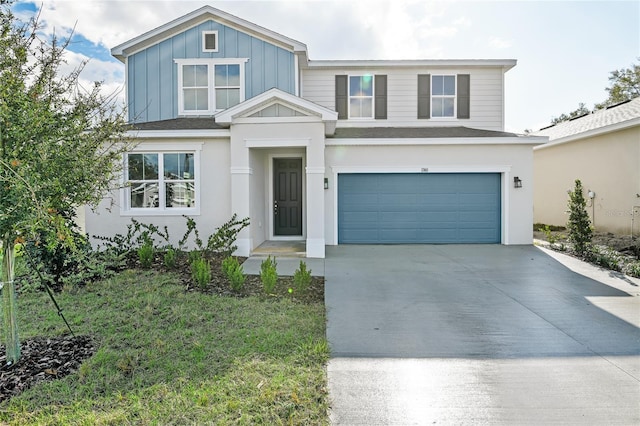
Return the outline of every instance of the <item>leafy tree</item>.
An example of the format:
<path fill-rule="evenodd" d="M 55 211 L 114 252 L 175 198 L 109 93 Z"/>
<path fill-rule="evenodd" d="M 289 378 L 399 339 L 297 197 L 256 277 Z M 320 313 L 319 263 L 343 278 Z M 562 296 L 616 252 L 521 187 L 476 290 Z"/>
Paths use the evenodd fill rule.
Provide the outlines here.
<path fill-rule="evenodd" d="M 632 64 L 630 68 L 625 68 L 618 70 L 611 71 L 609 76 L 610 86 L 605 89 L 609 95 L 605 102 L 594 104 L 594 111 L 602 109 L 614 104 L 633 99 L 640 96 L 640 64 Z M 557 117 L 552 118 L 551 125 L 555 125 L 562 122 L 587 114 L 591 112 L 584 103 L 580 103 L 577 109 L 566 114 L 564 113 Z M 640 60 L 640 57 L 636 59 Z"/>
<path fill-rule="evenodd" d="M 571 119 L 582 116 L 591 112 L 584 103 L 580 103 L 577 109 L 567 114 L 562 114 L 558 117 L 554 117 L 551 122 L 552 125 L 558 124 L 558 123 L 571 120 Z"/>
<path fill-rule="evenodd" d="M 102 94 L 100 84 L 96 83 L 89 88 L 80 86 L 79 76 L 85 64 L 67 74 L 62 73 L 61 69 L 65 63 L 64 56 L 69 39 L 45 38 L 39 32 L 38 17 L 23 23 L 11 13 L 10 2 L 3 2 L 0 6 L 0 236 L 3 252 L 0 280 L 3 284 L 3 314 L 8 363 L 15 363 L 20 358 L 13 268 L 15 245 L 27 241 L 53 249 L 61 245 L 74 249 L 75 243 L 69 222 L 61 212 L 69 212 L 81 204 L 96 204 L 112 186 L 120 171 L 122 153 L 131 146 L 125 137 L 127 128 L 122 110 L 114 101 L 115 97 Z"/>
<path fill-rule="evenodd" d="M 596 105 L 596 109 L 602 109 L 609 105 L 611 105 L 635 98 L 640 96 L 640 64 L 632 64 L 630 68 L 624 68 L 619 70 L 615 70 L 611 72 L 609 77 L 610 87 L 605 88 L 609 95 L 608 99 L 601 103 Z M 640 56 L 636 59 L 640 61 Z"/>
<path fill-rule="evenodd" d="M 583 194 L 583 188 L 580 180 L 576 179 L 574 190 L 569 192 L 569 199 L 568 203 L 569 213 L 569 219 L 567 224 L 567 228 L 569 235 L 569 241 L 573 244 L 575 252 L 583 256 L 587 254 L 592 238 L 592 230 L 590 220 L 586 208 L 586 201 Z"/>

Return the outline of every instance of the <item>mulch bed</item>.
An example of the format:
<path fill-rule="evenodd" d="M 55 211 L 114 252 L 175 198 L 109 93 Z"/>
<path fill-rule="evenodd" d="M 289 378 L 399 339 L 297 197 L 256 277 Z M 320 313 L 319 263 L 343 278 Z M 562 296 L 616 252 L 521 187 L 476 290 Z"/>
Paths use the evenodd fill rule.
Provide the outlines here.
<path fill-rule="evenodd" d="M 230 286 L 227 277 L 223 274 L 221 266 L 223 258 L 214 256 L 208 259 L 211 263 L 212 281 L 205 287 L 200 287 L 194 284 L 190 276 L 191 272 L 188 262 L 183 262 L 179 268 L 182 277 L 182 281 L 188 291 L 219 295 L 229 297 L 247 297 L 251 296 L 266 297 L 287 297 L 303 303 L 324 303 L 324 277 L 312 277 L 311 283 L 308 289 L 302 293 L 298 293 L 295 289 L 292 277 L 279 277 L 277 285 L 273 295 L 266 295 L 261 281 L 259 276 L 253 275 L 247 275 L 244 287 L 239 291 L 233 290 Z M 247 259 L 240 257 L 238 259 L 241 264 Z"/>
<path fill-rule="evenodd" d="M 38 383 L 58 379 L 77 371 L 82 361 L 93 355 L 96 349 L 93 340 L 88 336 L 60 336 L 52 338 L 35 337 L 21 342 L 21 359 L 14 365 L 8 366 L 6 362 L 6 352 L 4 346 L 0 346 L 0 401 L 4 401 Z"/>

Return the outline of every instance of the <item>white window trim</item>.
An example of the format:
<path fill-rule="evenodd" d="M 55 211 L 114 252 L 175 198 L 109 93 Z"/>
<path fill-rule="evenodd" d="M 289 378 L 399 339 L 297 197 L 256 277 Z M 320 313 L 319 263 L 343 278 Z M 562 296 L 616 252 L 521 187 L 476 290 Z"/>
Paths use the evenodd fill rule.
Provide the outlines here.
<path fill-rule="evenodd" d="M 360 120 L 364 120 L 368 121 L 370 120 L 374 120 L 375 112 L 375 74 L 371 73 L 364 73 L 362 74 L 349 74 L 347 84 L 347 97 L 348 119 L 356 121 Z M 370 117 L 351 117 L 351 102 L 352 96 L 350 95 L 351 91 L 351 77 L 364 77 L 367 76 L 372 76 L 372 94 L 371 98 L 372 102 L 371 115 Z M 368 97 L 364 97 L 352 97 L 355 98 L 363 99 Z"/>
<path fill-rule="evenodd" d="M 439 120 L 448 121 L 457 119 L 457 105 L 458 89 L 457 87 L 458 83 L 457 74 L 446 73 L 448 74 L 435 74 L 431 75 L 430 88 L 430 110 L 431 118 L 435 120 Z M 450 95 L 433 95 L 433 77 L 454 77 L 454 87 L 455 93 L 453 96 L 454 101 L 453 104 L 453 116 L 433 116 L 433 102 L 434 98 L 439 99 L 453 97 Z"/>
<path fill-rule="evenodd" d="M 218 52 L 219 50 L 219 42 L 218 31 L 202 31 L 202 51 L 205 52 Z M 215 35 L 215 48 L 213 49 L 207 49 L 206 46 L 206 36 L 211 34 Z"/>
<path fill-rule="evenodd" d="M 214 83 L 215 74 L 214 69 L 215 65 L 239 65 L 240 71 L 240 103 L 245 100 L 245 63 L 250 59 L 246 58 L 198 58 L 194 59 L 173 59 L 177 66 L 177 83 L 178 115 L 185 116 L 211 115 L 220 110 L 215 107 L 215 87 Z M 208 65 L 207 73 L 208 77 L 208 110 L 184 110 L 184 98 L 182 82 L 183 82 L 183 67 L 186 65 Z"/>
<path fill-rule="evenodd" d="M 203 143 L 182 143 L 174 147 L 156 143 L 141 143 L 129 152 L 123 154 L 122 160 L 124 165 L 124 169 L 121 177 L 122 181 L 122 188 L 120 191 L 120 212 L 121 216 L 177 216 L 186 215 L 195 216 L 200 215 L 201 195 L 201 152 Z M 155 154 L 159 155 L 158 161 L 159 165 L 163 163 L 163 158 L 162 154 L 169 153 L 194 153 L 194 173 L 195 207 L 191 208 L 168 208 L 164 207 L 152 208 L 132 208 L 130 205 L 130 198 L 129 194 L 130 188 L 127 184 L 128 171 L 127 154 L 144 154 L 146 153 Z M 159 176 L 159 197 L 164 200 L 165 189 L 162 183 L 164 182 Z"/>

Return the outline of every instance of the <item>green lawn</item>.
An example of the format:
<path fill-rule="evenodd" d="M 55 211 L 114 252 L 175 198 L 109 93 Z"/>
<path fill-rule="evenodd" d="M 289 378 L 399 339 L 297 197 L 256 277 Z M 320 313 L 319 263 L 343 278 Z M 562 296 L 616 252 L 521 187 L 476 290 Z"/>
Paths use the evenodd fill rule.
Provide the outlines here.
<path fill-rule="evenodd" d="M 75 333 L 93 335 L 98 348 L 96 353 L 82 364 L 78 372 L 59 380 L 40 384 L 0 405 L 0 422 L 18 424 L 328 424 L 325 364 L 328 358 L 328 347 L 326 343 L 324 307 L 321 303 L 305 304 L 282 297 L 257 296 L 240 298 L 186 292 L 177 274 L 130 270 L 108 280 L 91 284 L 85 288 L 61 293 L 56 297 Z M 22 340 L 34 336 L 54 336 L 65 332 L 65 327 L 45 293 L 28 293 L 19 298 L 19 314 Z"/>

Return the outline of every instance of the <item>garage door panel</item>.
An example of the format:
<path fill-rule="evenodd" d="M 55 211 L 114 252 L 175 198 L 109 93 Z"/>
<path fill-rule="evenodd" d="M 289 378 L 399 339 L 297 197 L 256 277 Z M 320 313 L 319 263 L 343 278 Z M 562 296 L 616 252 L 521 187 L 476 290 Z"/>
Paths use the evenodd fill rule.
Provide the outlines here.
<path fill-rule="evenodd" d="M 338 179 L 338 243 L 500 243 L 500 174 L 463 174 L 428 173 L 424 174 L 339 174 Z"/>
<path fill-rule="evenodd" d="M 493 226 L 496 213 L 493 211 L 459 211 L 459 217 L 461 224 L 474 223 L 487 223 Z"/>

